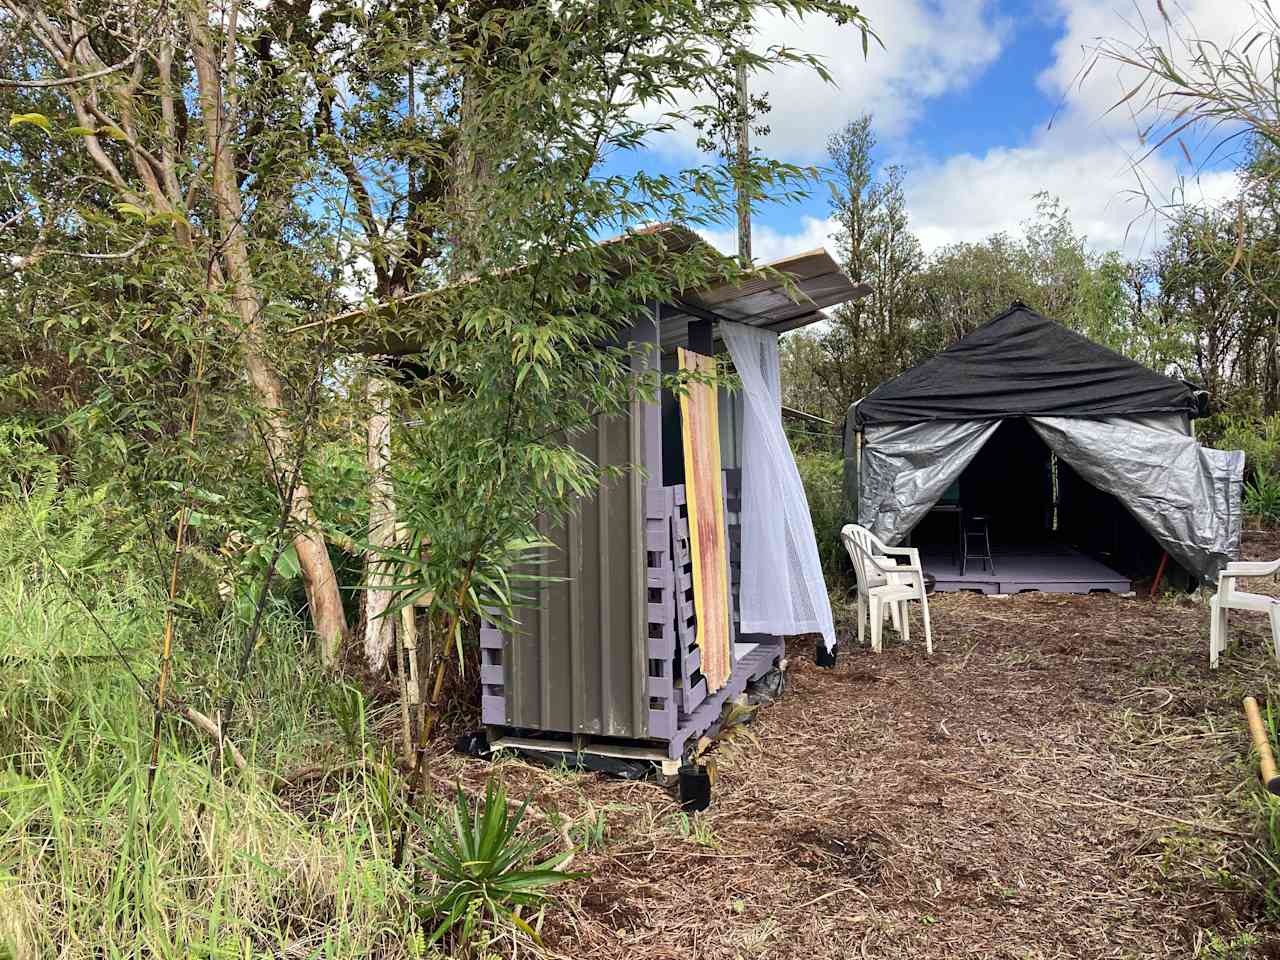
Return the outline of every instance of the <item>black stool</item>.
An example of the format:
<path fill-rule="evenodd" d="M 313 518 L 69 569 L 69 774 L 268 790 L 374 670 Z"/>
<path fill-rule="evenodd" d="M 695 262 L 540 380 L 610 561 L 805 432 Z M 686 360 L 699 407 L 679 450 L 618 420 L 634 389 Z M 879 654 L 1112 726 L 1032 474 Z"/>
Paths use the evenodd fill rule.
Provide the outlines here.
<path fill-rule="evenodd" d="M 984 570 L 994 575 L 995 569 L 990 543 L 988 518 L 984 515 L 974 515 L 966 518 L 964 529 L 961 576 L 965 576 L 968 560 L 973 559 L 982 561 Z"/>

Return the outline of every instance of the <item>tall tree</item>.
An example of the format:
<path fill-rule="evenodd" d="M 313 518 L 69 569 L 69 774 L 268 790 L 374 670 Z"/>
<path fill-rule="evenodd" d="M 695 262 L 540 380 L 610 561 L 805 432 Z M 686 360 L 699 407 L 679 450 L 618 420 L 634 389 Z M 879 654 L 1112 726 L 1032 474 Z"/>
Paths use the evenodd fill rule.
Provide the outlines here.
<path fill-rule="evenodd" d="M 876 142 L 869 114 L 852 122 L 831 138 L 827 146 L 831 165 L 832 212 L 838 226 L 835 238 L 838 257 L 851 280 L 870 287 L 868 296 L 836 309 L 827 330 L 818 337 L 821 353 L 814 372 L 826 385 L 838 407 L 843 408 L 910 362 L 914 355 L 915 279 L 924 259 L 918 239 L 910 232 L 903 187 L 904 171 L 892 165 L 877 176 L 873 154 Z"/>
<path fill-rule="evenodd" d="M 93 206 L 111 203 L 118 212 L 145 222 L 147 235 L 134 250 L 97 254 L 125 261 L 160 231 L 180 249 L 190 288 L 220 300 L 216 322 L 233 324 L 243 373 L 252 390 L 266 459 L 278 490 L 292 492 L 293 547 L 304 581 L 323 662 L 332 668 L 347 627 L 337 581 L 324 538 L 317 530 L 308 484 L 290 471 L 300 447 L 282 377 L 272 361 L 268 330 L 270 296 L 263 288 L 250 249 L 252 237 L 245 198 L 246 161 L 254 152 L 244 141 L 245 97 L 240 83 L 242 9 L 235 1 L 215 15 L 202 0 L 171 10 L 124 3 L 98 7 L 2 0 L 10 27 L 27 34 L 41 54 L 23 64 L 26 75 L 9 80 L 9 88 L 57 92 L 59 104 L 75 123 L 36 111 L 15 114 L 54 136 L 80 143 L 92 164 Z M 48 194 L 34 190 L 21 200 L 17 217 L 32 222 L 36 240 L 22 256 L 21 267 L 28 270 L 55 253 L 50 235 L 80 233 L 74 222 L 89 215 L 70 198 L 59 210 L 47 206 Z M 288 169 L 284 177 L 271 181 L 287 195 Z M 266 199 L 265 185 L 258 186 L 255 199 Z"/>
<path fill-rule="evenodd" d="M 600 477 L 572 443 L 577 424 L 624 409 L 636 392 L 653 389 L 611 344 L 639 304 L 738 270 L 701 249 L 666 249 L 649 234 L 602 248 L 597 238 L 662 218 L 697 226 L 728 218 L 735 183 L 753 196 L 790 195 L 807 181 L 807 171 L 755 155 L 739 168 L 712 163 L 669 176 L 612 174 L 601 163 L 694 116 L 707 129 L 729 128 L 737 118 L 716 93 L 732 87 L 738 61 L 756 71 L 784 64 L 821 68 L 817 60 L 785 46 L 752 52 L 742 32 L 754 15 L 827 16 L 856 35 L 868 28 L 858 9 L 837 0 L 713 0 L 709 3 L 364 3 L 337 8 L 304 2 L 210 7 L 202 0 L 154 10 L 129 0 L 83 5 L 1 0 L 0 97 L 12 118 L 0 148 L 11 196 L 5 202 L 3 317 L 31 378 L 59 376 L 68 388 L 53 420 L 101 449 L 100 470 L 129 477 L 163 548 L 176 503 L 199 497 L 202 546 L 233 545 L 271 496 L 290 505 L 282 570 L 301 568 L 325 662 L 334 664 L 345 621 L 321 520 L 368 509 L 369 414 L 411 410 L 415 423 L 392 440 L 392 483 L 411 542 L 402 552 L 374 543 L 404 569 L 396 593 L 428 593 L 456 640 L 467 617 L 514 602 L 505 574 L 536 538 L 535 516 L 563 509 Z M 416 351 L 371 398 L 364 377 L 391 372 L 351 358 L 408 344 Z M 196 456 L 173 406 L 201 406 Z M 266 484 L 244 482 L 249 464 L 265 471 Z M 366 528 L 344 536 L 347 547 L 364 547 Z M 372 435 L 376 461 L 385 462 L 380 429 Z M 691 111 L 674 92 L 694 97 Z"/>

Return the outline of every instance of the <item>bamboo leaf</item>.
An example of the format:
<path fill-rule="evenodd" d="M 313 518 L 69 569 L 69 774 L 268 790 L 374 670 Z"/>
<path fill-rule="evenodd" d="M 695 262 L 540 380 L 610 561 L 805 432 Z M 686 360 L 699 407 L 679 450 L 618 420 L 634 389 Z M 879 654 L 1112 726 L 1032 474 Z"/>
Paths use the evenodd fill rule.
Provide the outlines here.
<path fill-rule="evenodd" d="M 28 113 L 15 114 L 11 115 L 9 119 L 8 125 L 10 129 L 26 124 L 37 126 L 47 134 L 51 134 L 51 125 L 49 120 L 44 114 L 37 112 L 26 112 Z"/>

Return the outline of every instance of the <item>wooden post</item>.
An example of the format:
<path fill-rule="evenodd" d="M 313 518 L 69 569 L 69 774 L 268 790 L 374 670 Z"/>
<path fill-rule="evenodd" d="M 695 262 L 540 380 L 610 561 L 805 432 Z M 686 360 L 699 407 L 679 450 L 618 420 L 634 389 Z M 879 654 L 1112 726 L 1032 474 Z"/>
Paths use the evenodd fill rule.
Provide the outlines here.
<path fill-rule="evenodd" d="M 1256 699 L 1251 696 L 1244 698 L 1243 705 L 1249 731 L 1254 748 L 1258 754 L 1260 777 L 1267 790 L 1274 795 L 1280 795 L 1280 776 L 1277 772 L 1276 764 L 1272 750 L 1270 740 L 1264 725 Z"/>
<path fill-rule="evenodd" d="M 1161 559 L 1151 587 L 1150 596 L 1151 601 L 1154 602 L 1158 594 L 1158 590 L 1161 583 L 1168 559 L 1167 551 L 1162 553 Z"/>

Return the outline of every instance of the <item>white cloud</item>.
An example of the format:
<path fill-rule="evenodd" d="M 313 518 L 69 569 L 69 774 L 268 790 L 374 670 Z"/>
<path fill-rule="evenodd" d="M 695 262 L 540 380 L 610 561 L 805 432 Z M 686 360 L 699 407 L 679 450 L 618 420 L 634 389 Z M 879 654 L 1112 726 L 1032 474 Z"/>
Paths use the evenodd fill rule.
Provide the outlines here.
<path fill-rule="evenodd" d="M 975 241 L 1000 230 L 1014 232 L 1035 213 L 1034 193 L 1045 191 L 1064 200 L 1076 226 L 1098 250 L 1121 249 L 1134 256 L 1151 251 L 1167 222 L 1157 211 L 1176 199 L 1194 203 L 1219 201 L 1230 195 L 1236 179 L 1231 172 L 1191 168 L 1172 148 L 1150 155 L 1138 133 L 1157 117 L 1138 112 L 1144 97 L 1136 96 L 1114 111 L 1110 109 L 1138 83 L 1139 73 L 1104 59 L 1094 62 L 1102 37 L 1114 45 L 1139 44 L 1147 28 L 1184 64 L 1187 56 L 1152 4 L 1119 5 L 1113 0 L 1058 0 L 1064 35 L 1053 47 L 1053 61 L 1037 78 L 1042 89 L 1059 102 L 1053 123 L 1033 133 L 1024 145 L 995 147 L 979 155 L 961 154 L 913 170 L 905 187 L 914 225 L 927 250 L 960 240 Z M 1177 33 L 1193 29 L 1196 35 L 1225 44 L 1245 32 L 1255 16 L 1245 0 L 1191 0 L 1180 7 L 1167 3 Z"/>
<path fill-rule="evenodd" d="M 906 185 L 911 227 L 928 253 L 955 242 L 976 242 L 1002 231 L 1016 235 L 1036 213 L 1035 194 L 1044 191 L 1061 199 L 1068 208 L 1074 225 L 1097 251 L 1121 250 L 1132 257 L 1151 253 L 1166 222 L 1160 215 L 1148 212 L 1146 201 L 1131 192 L 1139 185 L 1124 150 L 1107 144 L 1075 151 L 1051 137 L 1024 148 L 996 148 L 979 156 L 963 154 L 913 172 Z M 766 262 L 819 247 L 834 251 L 835 219 L 805 216 L 795 231 L 757 223 L 753 229 L 753 254 L 757 262 Z M 1180 181 L 1174 165 L 1155 157 L 1143 168 L 1151 189 L 1161 192 L 1166 199 L 1178 189 L 1188 202 L 1217 202 L 1231 195 L 1237 180 L 1232 172 L 1215 172 Z M 702 236 L 725 254 L 736 253 L 736 234 L 731 230 L 703 230 Z"/>
<path fill-rule="evenodd" d="M 1100 44 L 1123 51 L 1141 46 L 1148 35 L 1161 46 L 1181 69 L 1187 66 L 1191 57 L 1181 38 L 1193 36 L 1223 47 L 1252 32 L 1257 17 L 1249 0 L 1185 0 L 1163 3 L 1171 22 L 1166 23 L 1153 0 L 1057 0 L 1057 11 L 1063 23 L 1063 34 L 1053 48 L 1054 59 L 1038 78 L 1039 85 L 1049 95 L 1060 98 L 1070 114 L 1115 132 L 1131 133 L 1139 126 L 1144 126 L 1153 118 L 1136 116 L 1145 98 L 1141 93 L 1113 110 L 1114 106 L 1142 80 L 1140 69 L 1096 56 Z M 1266 53 L 1264 45 L 1255 45 L 1255 53 Z"/>
<path fill-rule="evenodd" d="M 1035 193 L 1046 192 L 1063 200 L 1075 225 L 1095 249 L 1143 255 L 1155 248 L 1166 221 L 1156 209 L 1175 199 L 1212 203 L 1229 197 L 1236 183 L 1234 174 L 1220 170 L 1197 170 L 1171 147 L 1135 163 L 1149 149 L 1136 134 L 1153 118 L 1132 115 L 1141 97 L 1107 113 L 1134 85 L 1137 75 L 1103 60 L 1084 75 L 1102 37 L 1117 43 L 1139 44 L 1144 26 L 1162 34 L 1167 30 L 1152 0 L 1056 0 L 1051 12 L 1062 26 L 1062 36 L 1046 54 L 1047 65 L 1034 81 L 1058 106 L 1052 122 L 1026 132 L 1025 140 L 933 161 L 909 162 L 905 190 L 912 226 L 928 252 L 957 241 L 977 241 L 1000 231 L 1015 233 L 1036 213 Z M 774 39 L 826 52 L 843 89 L 824 98 L 796 77 L 772 77 L 774 138 L 797 143 L 793 152 L 810 157 L 822 152 L 826 133 L 865 110 L 875 111 L 877 129 L 886 139 L 910 137 L 928 98 L 959 87 L 997 55 L 1005 30 L 982 3 L 966 2 L 941 8 L 915 0 L 892 7 L 867 8 L 890 50 L 874 51 L 865 65 L 853 40 L 838 40 L 838 30 L 804 32 L 789 25 L 770 28 Z M 1165 0 L 1175 27 L 1224 44 L 1247 33 L 1255 15 L 1248 0 L 1187 0 L 1180 6 Z M 831 243 L 832 222 L 809 216 L 792 232 L 756 226 L 754 248 L 759 260 Z M 708 232 L 708 239 L 729 253 L 735 248 L 733 231 Z M 1171 33 L 1162 40 L 1186 62 Z M 843 61 L 831 54 L 848 42 Z M 787 103 L 809 105 L 805 110 L 786 110 Z M 1136 194 L 1141 187 L 1153 203 Z"/>
<path fill-rule="evenodd" d="M 788 160 L 811 161 L 823 156 L 827 137 L 851 119 L 872 111 L 881 136 L 891 139 L 906 135 L 925 110 L 928 100 L 965 87 L 998 56 L 1008 31 L 1006 22 L 994 15 L 990 0 L 872 0 L 860 5 L 884 46 L 872 42 L 864 59 L 859 29 L 823 19 L 800 20 L 775 15 L 758 20 L 753 48 L 760 50 L 780 45 L 821 57 L 834 82 L 827 83 L 810 68 L 792 65 L 750 78 L 752 94 L 767 94 L 772 108 L 764 120 L 771 132 L 756 142 L 768 155 Z M 654 145 L 665 152 L 688 153 L 697 137 L 690 129 L 679 129 Z"/>
<path fill-rule="evenodd" d="M 977 241 L 999 231 L 1014 233 L 1035 214 L 1035 194 L 1042 191 L 1061 199 L 1068 208 L 1075 227 L 1096 250 L 1123 250 L 1132 256 L 1151 252 L 1165 222 L 1137 192 L 1141 186 L 1128 154 L 1121 146 L 1104 142 L 1076 147 L 1067 137 L 1048 136 L 1022 148 L 995 148 L 979 156 L 968 154 L 956 155 L 937 165 L 918 170 L 907 180 L 906 191 L 913 226 L 927 251 L 957 241 Z M 1228 195 L 1235 176 L 1228 173 L 1210 173 L 1180 182 L 1178 171 L 1164 157 L 1152 156 L 1141 167 L 1143 183 L 1157 205 L 1168 201 L 1179 188 L 1189 202 L 1214 201 Z"/>

